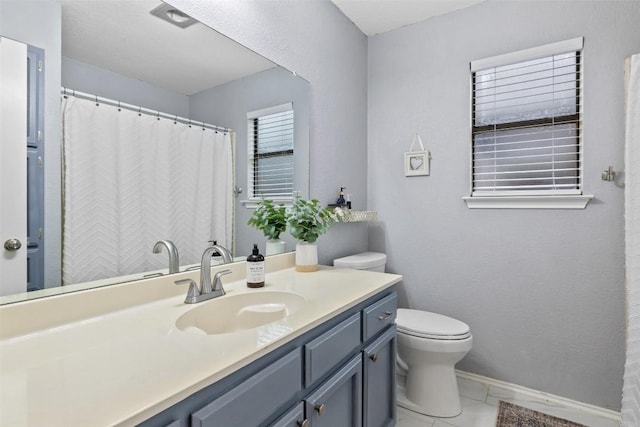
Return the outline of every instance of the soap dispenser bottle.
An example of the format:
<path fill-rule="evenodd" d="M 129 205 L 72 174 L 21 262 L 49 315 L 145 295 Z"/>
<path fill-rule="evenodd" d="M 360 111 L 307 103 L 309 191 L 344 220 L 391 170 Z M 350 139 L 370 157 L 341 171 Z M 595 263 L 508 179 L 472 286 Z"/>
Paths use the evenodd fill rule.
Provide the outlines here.
<path fill-rule="evenodd" d="M 259 253 L 258 245 L 254 243 L 252 254 L 247 257 L 246 266 L 246 271 L 247 287 L 252 288 L 259 288 L 265 286 L 265 259 L 263 255 Z"/>
<path fill-rule="evenodd" d="M 339 197 L 336 202 L 337 206 L 340 207 L 344 206 L 346 204 L 344 196 L 344 189 L 347 187 L 340 187 L 340 190 Z"/>

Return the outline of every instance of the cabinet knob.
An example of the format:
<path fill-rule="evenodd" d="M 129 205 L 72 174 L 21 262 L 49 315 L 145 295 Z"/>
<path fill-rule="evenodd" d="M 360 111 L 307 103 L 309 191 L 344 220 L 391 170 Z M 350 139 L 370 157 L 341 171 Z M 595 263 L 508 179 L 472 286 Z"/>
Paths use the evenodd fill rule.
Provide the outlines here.
<path fill-rule="evenodd" d="M 315 405 L 315 409 L 319 415 L 319 416 L 323 416 L 326 411 L 326 406 L 325 404 L 321 404 L 319 405 Z"/>
<path fill-rule="evenodd" d="M 386 320 L 391 317 L 393 313 L 389 311 L 385 311 L 383 315 L 378 316 L 378 319 L 382 321 L 385 320 Z"/>
<path fill-rule="evenodd" d="M 369 355 L 370 360 L 375 363 L 376 361 L 377 363 L 378 357 L 377 353 L 375 354 L 373 354 Z"/>
<path fill-rule="evenodd" d="M 300 427 L 309 427 L 310 424 L 308 419 L 305 419 L 301 421 L 299 420 L 297 421 L 297 425 Z"/>

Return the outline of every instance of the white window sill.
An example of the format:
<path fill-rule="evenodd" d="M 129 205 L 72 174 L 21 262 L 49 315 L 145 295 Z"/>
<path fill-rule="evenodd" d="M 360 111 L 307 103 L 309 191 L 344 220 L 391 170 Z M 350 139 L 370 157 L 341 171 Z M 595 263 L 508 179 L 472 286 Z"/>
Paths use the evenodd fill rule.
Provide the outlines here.
<path fill-rule="evenodd" d="M 246 200 L 241 200 L 241 202 L 245 208 L 250 209 L 256 209 L 261 199 L 248 199 Z M 276 206 L 282 204 L 288 207 L 292 205 L 293 199 L 291 198 L 270 198 Z"/>
<path fill-rule="evenodd" d="M 462 197 L 469 209 L 585 209 L 590 200 L 595 196 L 592 195 L 560 195 L 556 196 L 500 196 Z"/>

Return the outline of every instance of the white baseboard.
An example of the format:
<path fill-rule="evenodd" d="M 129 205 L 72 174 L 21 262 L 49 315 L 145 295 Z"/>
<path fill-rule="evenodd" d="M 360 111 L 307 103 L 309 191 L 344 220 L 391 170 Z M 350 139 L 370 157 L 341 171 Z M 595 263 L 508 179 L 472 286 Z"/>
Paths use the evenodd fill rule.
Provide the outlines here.
<path fill-rule="evenodd" d="M 540 410 L 540 405 L 553 408 L 557 414 L 551 414 L 568 419 L 574 418 L 574 421 L 579 422 L 581 421 L 570 414 L 573 412 L 587 414 L 589 418 L 594 417 L 602 420 L 603 424 L 612 425 L 620 425 L 621 419 L 619 412 L 555 395 L 531 389 L 518 385 L 497 380 L 487 377 L 458 370 L 455 371 L 459 380 L 466 380 L 481 384 L 486 387 L 486 393 L 485 402 L 496 404 L 498 400 L 503 400 L 518 404 L 536 410 Z M 473 399 L 474 397 L 468 396 Z"/>

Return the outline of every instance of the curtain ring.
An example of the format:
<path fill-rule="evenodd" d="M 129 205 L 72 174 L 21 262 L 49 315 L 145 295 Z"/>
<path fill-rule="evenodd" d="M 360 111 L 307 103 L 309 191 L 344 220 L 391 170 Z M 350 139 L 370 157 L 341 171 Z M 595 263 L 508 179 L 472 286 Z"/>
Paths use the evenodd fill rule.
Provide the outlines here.
<path fill-rule="evenodd" d="M 160 113 L 158 109 L 157 114 L 157 119 L 159 122 L 160 118 Z"/>
<path fill-rule="evenodd" d="M 177 114 L 174 119 L 174 124 L 177 124 Z"/>
<path fill-rule="evenodd" d="M 96 94 L 95 97 L 96 106 L 99 106 L 98 97 Z"/>
<path fill-rule="evenodd" d="M 189 119 L 189 122 L 188 125 L 190 129 L 191 127 L 192 122 L 191 119 Z"/>
<path fill-rule="evenodd" d="M 141 116 L 141 106 L 139 106 L 138 115 Z"/>
<path fill-rule="evenodd" d="M 121 103 L 122 102 L 118 101 L 118 110 L 120 113 L 121 109 Z"/>

